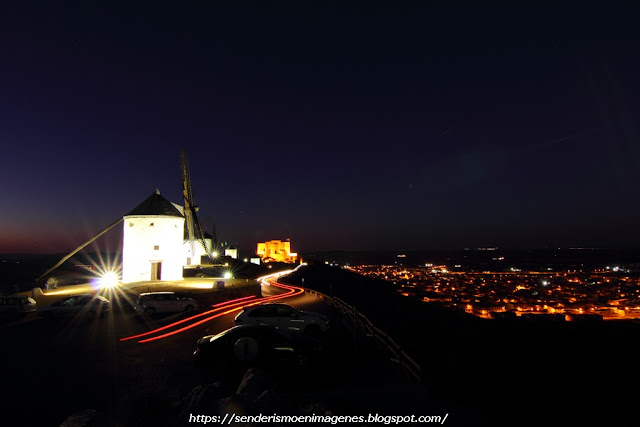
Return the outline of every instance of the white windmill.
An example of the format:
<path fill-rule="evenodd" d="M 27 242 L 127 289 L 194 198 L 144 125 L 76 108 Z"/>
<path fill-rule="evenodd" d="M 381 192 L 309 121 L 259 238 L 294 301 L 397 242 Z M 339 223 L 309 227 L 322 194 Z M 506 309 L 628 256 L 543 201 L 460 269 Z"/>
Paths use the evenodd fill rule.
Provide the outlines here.
<path fill-rule="evenodd" d="M 37 281 L 41 280 L 81 250 L 123 221 L 122 274 L 122 283 L 155 280 L 179 280 L 183 278 L 183 267 L 193 265 L 199 265 L 204 254 L 212 259 L 210 239 L 206 239 L 197 216 L 198 207 L 194 203 L 191 187 L 188 163 L 186 153 L 180 149 L 184 207 L 166 200 L 157 190 L 132 210 L 64 257 L 55 265 L 40 276 Z"/>

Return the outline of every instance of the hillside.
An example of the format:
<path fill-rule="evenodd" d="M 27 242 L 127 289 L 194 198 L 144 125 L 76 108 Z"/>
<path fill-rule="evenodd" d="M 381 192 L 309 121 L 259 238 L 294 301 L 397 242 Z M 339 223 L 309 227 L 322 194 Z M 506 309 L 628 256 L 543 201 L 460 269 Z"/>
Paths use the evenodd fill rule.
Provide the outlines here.
<path fill-rule="evenodd" d="M 340 298 L 353 305 L 377 326 L 391 335 L 395 341 L 419 362 L 422 368 L 422 380 L 436 398 L 468 405 L 496 416 L 493 420 L 505 425 L 537 424 L 541 422 L 555 424 L 598 421 L 611 425 L 619 421 L 623 426 L 635 418 L 635 394 L 630 392 L 640 379 L 636 366 L 640 351 L 640 342 L 636 339 L 640 326 L 632 322 L 606 322 L 591 325 L 574 323 L 548 324 L 519 321 L 496 321 L 481 319 L 446 309 L 434 303 L 426 303 L 401 296 L 390 283 L 361 276 L 339 268 L 317 264 L 307 266 L 284 280 Z"/>

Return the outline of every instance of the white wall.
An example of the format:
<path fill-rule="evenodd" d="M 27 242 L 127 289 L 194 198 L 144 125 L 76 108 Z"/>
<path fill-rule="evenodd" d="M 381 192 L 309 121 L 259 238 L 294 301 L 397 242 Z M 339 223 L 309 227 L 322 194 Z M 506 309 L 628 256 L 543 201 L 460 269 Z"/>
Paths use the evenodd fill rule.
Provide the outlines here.
<path fill-rule="evenodd" d="M 181 280 L 183 276 L 183 270 L 186 260 L 183 248 L 184 226 L 184 218 L 165 216 L 125 216 L 123 226 L 123 251 L 122 282 L 126 283 L 151 280 L 151 262 L 162 261 L 161 272 L 161 280 Z"/>
<path fill-rule="evenodd" d="M 200 241 L 196 240 L 195 239 L 194 244 L 195 255 L 191 255 L 191 245 L 187 240 L 183 244 L 183 256 L 185 265 L 200 265 L 202 257 L 207 255 L 207 253 Z M 187 264 L 187 258 L 191 258 L 190 264 Z"/>

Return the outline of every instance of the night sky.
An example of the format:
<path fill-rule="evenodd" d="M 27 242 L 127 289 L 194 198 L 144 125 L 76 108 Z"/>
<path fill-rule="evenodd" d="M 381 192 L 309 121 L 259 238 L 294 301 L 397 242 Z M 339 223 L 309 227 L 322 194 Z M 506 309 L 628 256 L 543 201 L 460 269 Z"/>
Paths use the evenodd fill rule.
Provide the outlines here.
<path fill-rule="evenodd" d="M 640 33 L 634 8 L 586 7 L 584 1 L 561 9 L 532 3 L 533 9 L 512 6 L 488 9 L 457 2 L 419 7 L 412 3 L 340 2 L 105 2 L 100 4 L 22 1 L 0 12 L 0 253 L 69 251 L 133 208 L 158 188 L 170 201 L 181 202 L 180 147 L 189 154 L 192 184 L 201 221 L 209 231 L 215 222 L 219 237 L 249 250 L 259 241 L 291 238 L 293 251 L 450 249 L 485 246 L 513 247 L 638 247 L 640 207 L 640 152 L 637 123 L 640 111 Z M 111 251 L 121 228 L 101 245 Z"/>

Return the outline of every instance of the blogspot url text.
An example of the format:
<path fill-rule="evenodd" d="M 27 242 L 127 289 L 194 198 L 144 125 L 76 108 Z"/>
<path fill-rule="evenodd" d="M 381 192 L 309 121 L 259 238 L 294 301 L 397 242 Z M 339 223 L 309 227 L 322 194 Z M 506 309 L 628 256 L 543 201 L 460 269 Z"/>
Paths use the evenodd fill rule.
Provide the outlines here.
<path fill-rule="evenodd" d="M 449 414 L 447 413 L 443 415 L 390 415 L 368 414 L 367 416 L 321 415 L 280 415 L 276 414 L 270 415 L 239 415 L 235 414 L 215 415 L 203 415 L 189 414 L 189 423 L 231 425 L 237 423 L 324 423 L 333 425 L 347 423 L 377 423 L 385 425 L 396 425 L 408 423 L 433 423 L 444 424 Z"/>

